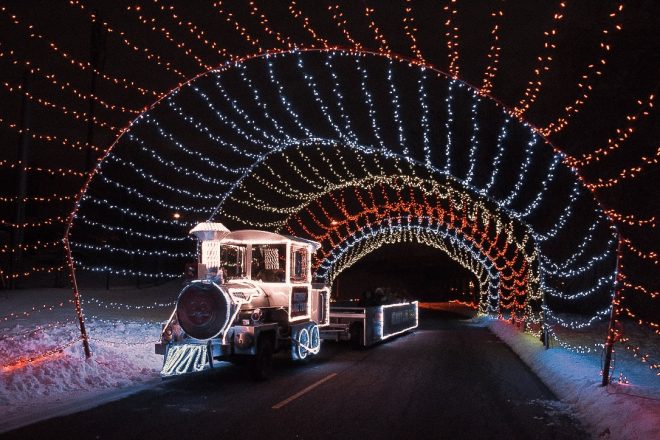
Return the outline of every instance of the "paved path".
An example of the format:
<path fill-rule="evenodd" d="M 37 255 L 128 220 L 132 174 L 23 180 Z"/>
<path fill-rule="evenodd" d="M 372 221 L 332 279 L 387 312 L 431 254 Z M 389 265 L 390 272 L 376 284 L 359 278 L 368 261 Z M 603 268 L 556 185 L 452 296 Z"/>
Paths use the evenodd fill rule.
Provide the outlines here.
<path fill-rule="evenodd" d="M 0 436 L 17 439 L 230 439 L 487 439 L 580 439 L 588 437 L 551 393 L 507 347 L 485 328 L 474 326 L 448 313 L 425 312 L 418 331 L 365 350 L 355 350 L 342 345 L 325 343 L 320 357 L 305 365 L 296 365 L 283 360 L 276 362 L 274 378 L 264 383 L 254 383 L 240 367 L 230 366 L 192 376 L 168 380 L 138 394 L 79 413 L 44 421 Z"/>

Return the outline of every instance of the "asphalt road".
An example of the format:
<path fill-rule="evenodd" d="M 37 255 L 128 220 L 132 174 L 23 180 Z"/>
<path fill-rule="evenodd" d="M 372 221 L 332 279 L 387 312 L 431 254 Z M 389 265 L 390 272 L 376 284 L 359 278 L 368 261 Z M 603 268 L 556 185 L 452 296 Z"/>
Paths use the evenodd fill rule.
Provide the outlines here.
<path fill-rule="evenodd" d="M 283 359 L 276 362 L 274 377 L 266 382 L 253 382 L 242 367 L 228 366 L 196 375 L 167 380 L 152 388 L 126 398 L 75 414 L 43 421 L 0 436 L 9 439 L 242 439 L 554 439 L 582 439 L 588 437 L 564 407 L 554 396 L 508 348 L 486 329 L 471 325 L 453 315 L 442 312 L 425 312 L 417 331 L 365 350 L 355 350 L 339 344 L 325 343 L 320 356 L 305 365 L 293 364 Z"/>

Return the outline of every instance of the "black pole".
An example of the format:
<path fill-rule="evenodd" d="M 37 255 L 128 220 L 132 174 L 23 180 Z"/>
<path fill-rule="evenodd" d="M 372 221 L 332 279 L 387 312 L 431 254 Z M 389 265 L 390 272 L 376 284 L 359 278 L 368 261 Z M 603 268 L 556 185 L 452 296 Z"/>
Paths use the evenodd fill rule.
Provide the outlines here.
<path fill-rule="evenodd" d="M 610 319 L 607 337 L 604 348 L 605 352 L 605 356 L 602 375 L 602 386 L 608 386 L 610 379 L 610 370 L 613 348 L 613 346 L 617 338 L 617 331 L 616 324 L 618 313 L 618 302 L 620 301 L 619 288 L 619 284 L 621 257 L 621 243 L 622 239 L 620 234 L 617 229 L 617 246 L 615 279 L 613 289 L 614 289 Z"/>
<path fill-rule="evenodd" d="M 22 225 L 25 221 L 25 198 L 27 194 L 27 168 L 29 165 L 29 157 L 30 137 L 25 134 L 30 124 L 29 100 L 27 98 L 27 94 L 29 90 L 30 75 L 30 71 L 26 69 L 23 74 L 22 83 L 22 89 L 23 93 L 21 101 L 20 129 L 19 133 L 17 159 L 18 163 L 16 181 L 17 185 L 16 202 L 16 208 L 14 220 L 16 225 L 13 229 L 11 236 L 11 248 L 13 251 L 10 256 L 9 279 L 8 285 L 10 289 L 16 289 L 18 280 L 16 274 L 21 273 L 22 263 L 22 246 L 24 239 L 24 229 Z"/>
<path fill-rule="evenodd" d="M 80 294 L 75 274 L 75 267 L 68 238 L 69 234 L 69 228 L 67 228 L 66 234 L 64 239 L 65 251 L 68 266 L 70 270 L 71 278 L 74 296 L 74 301 L 77 317 L 78 317 L 79 325 L 85 356 L 88 360 L 91 356 L 91 350 L 89 344 L 89 337 L 86 329 L 84 315 L 82 308 Z"/>

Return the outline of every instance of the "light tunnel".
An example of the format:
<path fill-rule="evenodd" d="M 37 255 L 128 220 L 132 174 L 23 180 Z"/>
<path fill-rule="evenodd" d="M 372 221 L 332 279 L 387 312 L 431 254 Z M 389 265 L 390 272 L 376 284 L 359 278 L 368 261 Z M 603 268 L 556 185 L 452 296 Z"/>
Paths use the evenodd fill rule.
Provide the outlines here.
<path fill-rule="evenodd" d="M 149 107 L 127 127 L 99 161 L 73 211 L 65 240 L 76 271 L 153 279 L 180 277 L 183 263 L 195 257 L 195 243 L 186 233 L 196 223 L 211 219 L 225 223 L 231 230 L 245 227 L 287 231 L 324 244 L 317 257 L 318 275 L 330 279 L 373 247 L 406 237 L 442 249 L 464 266 L 472 268 L 482 284 L 482 313 L 512 312 L 506 317 L 540 319 L 542 309 L 548 325 L 563 325 L 554 310 L 578 310 L 600 318 L 610 311 L 616 268 L 616 237 L 610 221 L 574 169 L 565 164 L 565 156 L 536 129 L 487 94 L 428 65 L 395 55 L 333 48 L 271 52 L 228 62 L 181 85 Z"/>
<path fill-rule="evenodd" d="M 471 200 L 463 194 L 435 183 L 435 188 L 421 189 L 401 184 L 406 180 L 398 176 L 389 181 L 394 190 L 381 183 L 360 196 L 359 191 L 365 187 L 354 187 L 331 193 L 309 205 L 298 214 L 289 217 L 284 228 L 289 233 L 307 236 L 322 243 L 315 264 L 317 274 L 330 282 L 344 270 L 385 243 L 404 240 L 429 245 L 440 249 L 464 267 L 468 268 L 481 281 L 485 272 L 498 283 L 482 284 L 480 309 L 483 313 L 492 312 L 518 320 L 532 319 L 537 322 L 540 310 L 539 274 L 537 252 L 525 231 L 515 227 L 513 222 L 506 222 L 488 210 L 482 202 Z M 468 252 L 479 267 L 475 269 L 457 256 Z M 438 245 L 438 240 L 451 243 L 453 251 Z M 333 216 L 327 211 L 334 206 L 342 216 Z M 458 254 L 456 246 L 464 252 Z"/>

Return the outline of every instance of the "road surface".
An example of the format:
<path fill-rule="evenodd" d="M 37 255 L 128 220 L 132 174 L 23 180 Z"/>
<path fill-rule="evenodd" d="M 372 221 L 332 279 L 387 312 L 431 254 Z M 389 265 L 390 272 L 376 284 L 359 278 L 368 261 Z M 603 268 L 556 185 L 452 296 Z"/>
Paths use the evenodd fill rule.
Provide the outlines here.
<path fill-rule="evenodd" d="M 253 382 L 242 368 L 231 365 L 196 375 L 167 380 L 152 388 L 126 398 L 75 414 L 48 420 L 0 435 L 8 439 L 223 439 L 516 439 L 582 439 L 588 437 L 566 409 L 517 357 L 511 350 L 485 328 L 477 326 L 446 312 L 422 312 L 420 327 L 417 331 L 365 350 L 355 350 L 339 344 L 324 343 L 320 357 L 304 365 L 293 364 L 283 359 L 275 362 L 274 378 L 266 382 Z"/>

